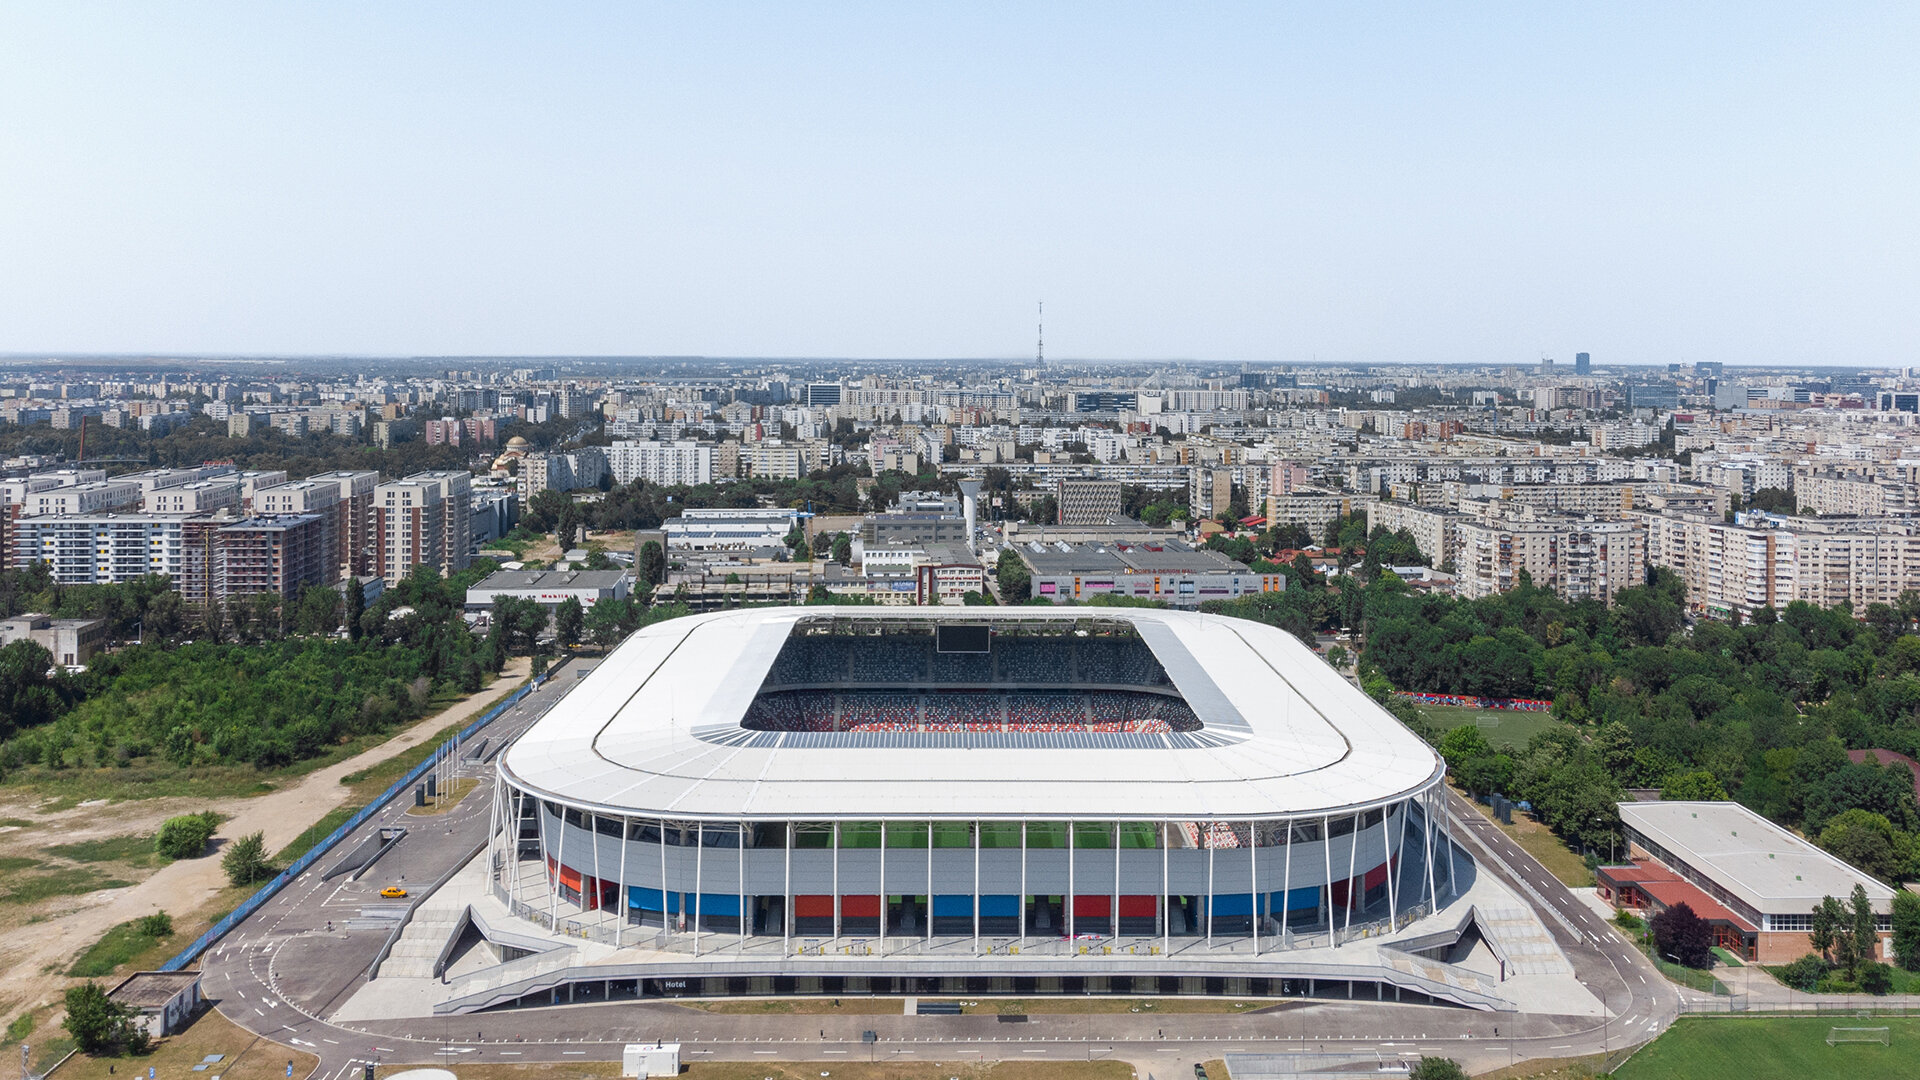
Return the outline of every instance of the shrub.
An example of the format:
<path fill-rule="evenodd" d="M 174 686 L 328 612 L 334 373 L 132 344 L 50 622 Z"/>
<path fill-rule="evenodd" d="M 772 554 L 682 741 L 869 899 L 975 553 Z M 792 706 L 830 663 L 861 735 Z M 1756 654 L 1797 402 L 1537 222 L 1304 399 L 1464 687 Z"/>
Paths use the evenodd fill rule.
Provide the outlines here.
<path fill-rule="evenodd" d="M 1786 965 L 1772 969 L 1773 973 L 1783 984 L 1805 992 L 1813 992 L 1830 969 L 1826 960 L 1817 954 L 1810 953 Z"/>
<path fill-rule="evenodd" d="M 145 916 L 138 920 L 137 926 L 138 932 L 148 937 L 159 938 L 171 936 L 174 932 L 173 921 L 168 913 L 162 911 Z"/>
<path fill-rule="evenodd" d="M 1861 965 L 1858 971 L 1857 980 L 1860 987 L 1865 992 L 1876 995 L 1884 995 L 1890 993 L 1893 987 L 1892 973 L 1888 964 L 1877 962 L 1869 962 Z"/>
<path fill-rule="evenodd" d="M 1468 1075 L 1459 1063 L 1449 1058 L 1423 1056 L 1409 1074 L 1409 1080 L 1468 1080 Z"/>
<path fill-rule="evenodd" d="M 168 818 L 160 827 L 155 840 L 155 851 L 168 859 L 186 859 L 200 857 L 206 853 L 207 845 L 219 823 L 219 816 L 211 811 Z"/>

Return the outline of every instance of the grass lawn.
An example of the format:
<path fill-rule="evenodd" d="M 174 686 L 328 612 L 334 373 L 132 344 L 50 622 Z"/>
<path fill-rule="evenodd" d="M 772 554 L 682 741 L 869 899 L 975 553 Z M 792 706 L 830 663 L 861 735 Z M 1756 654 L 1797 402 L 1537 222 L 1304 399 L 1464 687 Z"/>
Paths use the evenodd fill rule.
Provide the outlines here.
<path fill-rule="evenodd" d="M 467 794 L 477 786 L 478 780 L 470 777 L 458 777 L 439 787 L 437 796 L 430 797 L 427 806 L 407 806 L 406 814 L 413 816 L 430 816 L 444 814 L 455 808 Z"/>
<path fill-rule="evenodd" d="M 125 835 L 94 840 L 48 846 L 45 850 L 54 856 L 81 863 L 117 861 L 141 868 L 158 868 L 172 861 L 155 851 L 155 838 L 151 835 Z"/>
<path fill-rule="evenodd" d="M 1620 1080 L 1806 1080 L 1818 1077 L 1844 1077 L 1848 1080 L 1905 1080 L 1920 1074 L 1920 1020 L 1893 1018 L 1861 1019 L 1835 1016 L 1814 1018 L 1683 1018 L 1613 1073 Z M 1891 1028 L 1891 1045 L 1865 1044 L 1827 1046 L 1826 1039 L 1831 1026 L 1883 1026 Z"/>
<path fill-rule="evenodd" d="M 109 975 L 135 957 L 154 950 L 161 944 L 179 940 L 177 934 L 155 935 L 143 931 L 141 919 L 121 923 L 113 927 L 98 941 L 79 956 L 68 971 L 69 976 L 91 979 Z"/>
<path fill-rule="evenodd" d="M 284 1080 L 288 1061 L 293 1061 L 295 1078 L 305 1078 L 318 1062 L 315 1057 L 258 1037 L 238 1027 L 210 1008 L 183 1031 L 159 1041 L 154 1050 L 144 1056 L 112 1058 L 77 1054 L 54 1075 L 60 1080 L 117 1080 L 143 1073 L 151 1066 L 160 1077 L 232 1080 Z M 223 1054 L 223 1061 L 211 1064 L 204 1073 L 196 1074 L 190 1069 L 211 1054 Z"/>
<path fill-rule="evenodd" d="M 1439 732 L 1470 723 L 1478 725 L 1490 743 L 1497 747 L 1509 749 L 1523 749 L 1536 732 L 1563 725 L 1546 711 L 1533 712 L 1517 710 L 1477 709 L 1454 706 L 1418 705 L 1419 711 Z"/>
<path fill-rule="evenodd" d="M 1574 853 L 1543 824 L 1520 812 L 1516 812 L 1513 825 L 1494 822 L 1519 847 L 1537 860 L 1560 881 L 1570 887 L 1586 887 L 1594 884 L 1594 878 L 1582 857 Z M 1473 807 L 1490 821 L 1495 821 L 1486 807 L 1476 802 Z"/>

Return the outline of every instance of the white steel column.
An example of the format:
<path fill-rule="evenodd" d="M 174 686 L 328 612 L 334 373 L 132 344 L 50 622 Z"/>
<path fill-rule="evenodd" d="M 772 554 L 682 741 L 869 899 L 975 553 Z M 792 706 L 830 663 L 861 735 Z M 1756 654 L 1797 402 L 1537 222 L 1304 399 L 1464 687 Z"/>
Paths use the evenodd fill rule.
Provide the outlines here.
<path fill-rule="evenodd" d="M 1213 822 L 1209 822 L 1207 827 L 1201 833 L 1207 854 L 1207 894 L 1205 904 L 1206 927 L 1205 931 L 1206 943 L 1210 950 L 1212 943 L 1214 920 L 1215 867 L 1216 848 L 1211 836 Z"/>
<path fill-rule="evenodd" d="M 1286 832 L 1286 845 L 1283 860 L 1283 882 L 1281 912 L 1279 918 L 1282 949 L 1290 948 L 1289 936 L 1291 851 L 1294 828 L 1293 818 L 1285 819 L 1284 825 Z"/>
<path fill-rule="evenodd" d="M 1114 875 L 1111 893 L 1110 924 L 1110 938 L 1117 941 L 1120 935 L 1120 899 L 1122 823 L 1116 820 L 1112 824 L 1112 836 L 1111 841 L 1114 852 Z"/>
<path fill-rule="evenodd" d="M 1018 913 L 1018 947 L 1024 946 L 1028 899 L 1027 892 L 1027 852 L 1028 848 L 1027 833 L 1028 824 L 1024 819 L 1019 822 L 1021 841 L 1020 878 L 1021 894 L 1017 903 Z"/>
<path fill-rule="evenodd" d="M 928 820 L 927 855 L 926 891 L 927 903 L 925 914 L 925 931 L 924 940 L 930 946 L 933 930 L 934 884 L 933 879 L 934 821 Z"/>
<path fill-rule="evenodd" d="M 1260 933 L 1259 922 L 1262 915 L 1261 893 L 1258 880 L 1258 863 L 1257 852 L 1259 845 L 1259 821 L 1249 821 L 1250 897 L 1252 916 L 1252 939 L 1255 957 L 1260 953 Z"/>
<path fill-rule="evenodd" d="M 1395 880 L 1400 874 L 1400 867 L 1394 866 L 1394 807 L 1387 807 L 1380 812 L 1380 844 L 1386 845 L 1386 928 L 1392 930 L 1400 925 L 1400 883 Z"/>
<path fill-rule="evenodd" d="M 1451 824 L 1448 812 L 1448 791 L 1443 785 L 1439 788 L 1441 808 L 1439 822 L 1442 833 L 1442 856 L 1446 862 L 1446 878 L 1448 882 L 1450 895 L 1457 889 L 1451 855 L 1452 848 L 1451 839 Z M 1436 898 L 1436 911 L 1439 906 Z"/>
<path fill-rule="evenodd" d="M 981 929 L 980 844 L 980 822 L 976 819 L 971 825 L 973 854 L 973 888 L 972 892 L 973 916 L 973 954 L 979 956 L 979 941 Z"/>
<path fill-rule="evenodd" d="M 666 848 L 667 824 L 666 819 L 662 818 L 657 821 L 658 833 L 658 847 L 660 855 L 660 895 L 663 941 L 672 934 L 672 915 L 669 898 Z"/>
<path fill-rule="evenodd" d="M 616 884 L 616 948 L 622 947 L 624 939 L 624 927 L 627 921 L 630 908 L 628 888 L 626 881 L 626 866 L 631 825 L 629 819 L 623 815 L 619 820 L 620 854 L 618 877 Z"/>
<path fill-rule="evenodd" d="M 1425 857 L 1429 891 L 1429 913 L 1438 912 L 1438 901 L 1433 858 L 1432 814 L 1430 806 L 1423 806 L 1423 831 L 1425 842 Z M 1429 793 L 1429 803 L 1432 797 Z"/>
<path fill-rule="evenodd" d="M 583 814 L 583 820 L 588 821 L 589 841 L 592 849 L 595 886 L 595 894 L 592 910 L 599 911 L 603 910 L 602 899 L 604 895 L 601 880 L 601 871 L 598 855 L 598 814 Z M 587 908 L 585 903 L 584 874 L 583 876 L 582 886 L 583 916 Z"/>
<path fill-rule="evenodd" d="M 1171 837 L 1174 831 L 1171 822 L 1162 822 L 1160 828 L 1160 846 L 1162 853 L 1162 873 L 1160 895 L 1157 899 L 1156 906 L 1160 917 L 1163 942 L 1163 954 L 1170 953 L 1170 855 Z"/>
<path fill-rule="evenodd" d="M 842 926 L 842 899 L 839 872 L 841 823 L 836 820 L 830 823 L 833 841 L 832 850 L 832 884 L 833 888 L 832 907 L 832 934 L 835 948 L 838 949 Z"/>
<path fill-rule="evenodd" d="M 1322 816 L 1322 842 L 1326 876 L 1322 889 L 1325 899 L 1329 937 L 1329 943 L 1335 948 L 1339 947 L 1338 936 L 1335 931 L 1332 907 L 1331 890 L 1332 877 L 1331 872 L 1331 855 L 1330 816 Z"/>
<path fill-rule="evenodd" d="M 696 871 L 694 877 L 692 925 L 694 955 L 698 956 L 700 952 L 703 878 L 704 835 L 704 821 L 696 821 L 694 833 L 696 841 Z"/>
<path fill-rule="evenodd" d="M 746 952 L 751 920 L 746 904 L 745 859 L 747 832 L 747 823 L 743 821 L 738 823 L 738 876 L 737 880 L 738 900 L 738 929 L 742 955 Z"/>
<path fill-rule="evenodd" d="M 793 894 L 791 878 L 792 854 L 797 834 L 797 822 L 789 821 L 783 824 L 785 838 L 783 888 L 783 910 L 782 914 L 783 930 L 783 954 L 790 952 L 793 923 Z"/>
<path fill-rule="evenodd" d="M 878 823 L 880 831 L 879 842 L 879 952 L 882 956 L 886 955 L 886 935 L 889 912 L 889 899 L 885 871 L 888 826 L 883 819 Z"/>
<path fill-rule="evenodd" d="M 564 858 L 564 850 L 566 833 L 565 806 L 557 805 L 559 813 L 559 841 L 554 857 L 554 868 L 550 884 L 550 929 L 557 929 L 557 900 L 564 886 L 563 875 L 565 867 Z"/>
<path fill-rule="evenodd" d="M 1356 894 L 1356 881 L 1364 888 L 1364 877 L 1356 877 L 1357 843 L 1364 821 L 1364 814 L 1356 813 L 1353 820 L 1353 829 L 1351 834 L 1347 884 L 1347 900 L 1343 930 L 1350 930 L 1353 911 L 1358 905 L 1359 898 Z"/>
<path fill-rule="evenodd" d="M 1076 852 L 1074 823 L 1070 818 L 1066 823 L 1069 880 L 1064 915 L 1064 919 L 1070 955 L 1072 951 L 1072 942 L 1076 939 L 1075 901 L 1077 897 L 1076 877 L 1075 872 Z"/>

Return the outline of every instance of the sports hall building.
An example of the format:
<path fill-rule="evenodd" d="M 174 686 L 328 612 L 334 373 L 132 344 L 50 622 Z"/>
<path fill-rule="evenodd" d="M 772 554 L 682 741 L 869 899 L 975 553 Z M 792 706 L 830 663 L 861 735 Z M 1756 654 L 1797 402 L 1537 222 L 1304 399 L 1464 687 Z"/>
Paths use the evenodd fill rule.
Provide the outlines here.
<path fill-rule="evenodd" d="M 1286 632 L 1247 620 L 1152 609 L 912 609 L 808 606 L 713 613 L 651 625 L 619 646 L 499 759 L 489 851 L 490 889 L 521 924 L 600 948 L 598 993 L 793 992 L 1289 992 L 1345 976 L 1347 994 L 1495 1007 L 1416 972 L 1379 970 L 1353 943 L 1405 931 L 1454 896 L 1457 860 L 1442 825 L 1443 763 L 1433 750 Z M 456 1009 L 509 1004 L 528 980 Z"/>

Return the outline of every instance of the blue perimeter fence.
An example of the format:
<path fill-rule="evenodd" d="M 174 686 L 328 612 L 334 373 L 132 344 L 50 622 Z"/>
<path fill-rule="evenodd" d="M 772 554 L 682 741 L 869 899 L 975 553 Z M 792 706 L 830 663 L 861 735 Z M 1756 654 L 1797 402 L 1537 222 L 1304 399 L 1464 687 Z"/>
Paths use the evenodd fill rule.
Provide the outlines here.
<path fill-rule="evenodd" d="M 245 920 L 389 802 L 419 780 L 459 744 L 506 712 L 547 681 L 555 671 L 551 669 L 517 690 L 503 702 L 463 729 L 347 821 L 298 858 L 293 863 L 161 967 L 161 971 L 177 971 L 196 961 L 203 952 Z"/>

